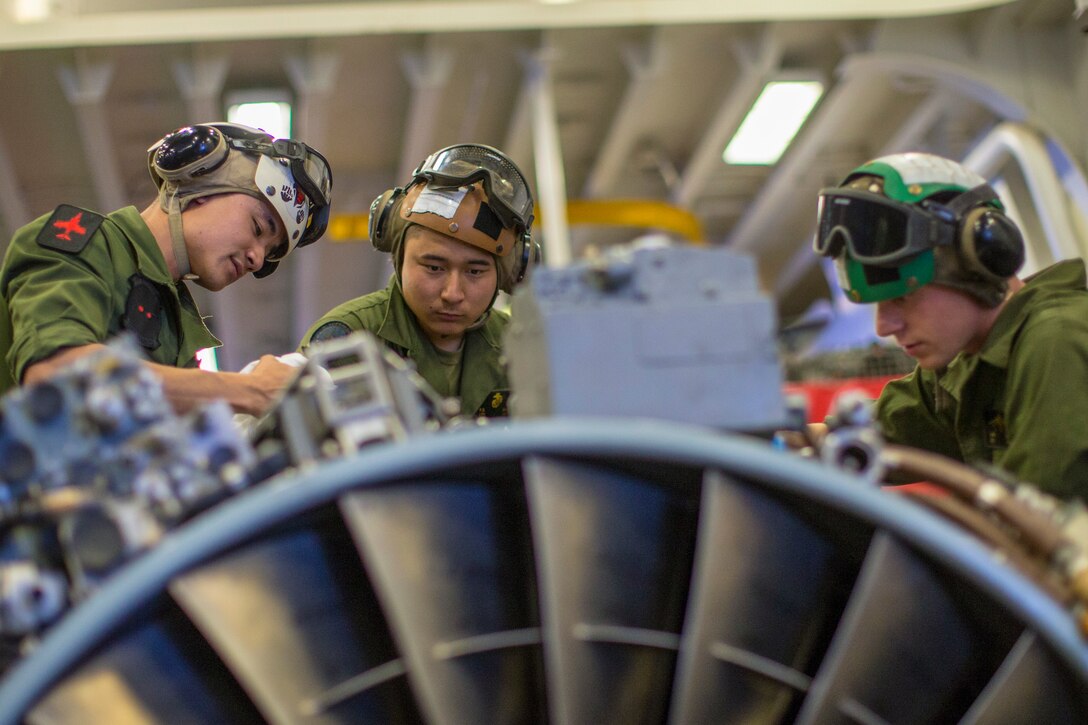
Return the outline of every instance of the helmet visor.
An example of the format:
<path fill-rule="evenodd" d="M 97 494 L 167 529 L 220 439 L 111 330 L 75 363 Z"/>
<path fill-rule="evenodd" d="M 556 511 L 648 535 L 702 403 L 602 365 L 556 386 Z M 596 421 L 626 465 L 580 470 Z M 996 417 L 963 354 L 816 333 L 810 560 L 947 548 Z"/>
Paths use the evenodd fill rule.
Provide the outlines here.
<path fill-rule="evenodd" d="M 954 214 L 942 214 L 943 206 L 936 212 L 919 205 L 905 204 L 866 191 L 836 188 L 823 190 L 819 195 L 818 224 L 813 246 L 815 252 L 821 256 L 837 257 L 847 251 L 850 257 L 863 264 L 881 266 L 894 265 L 921 252 L 953 241 L 955 220 Z"/>
<path fill-rule="evenodd" d="M 467 186 L 481 181 L 489 203 L 506 228 L 518 226 L 522 231 L 531 227 L 533 216 L 533 200 L 524 176 L 514 163 L 498 150 L 487 146 L 475 144 L 462 144 L 443 149 L 429 156 L 413 174 L 413 181 L 427 180 L 434 187 L 447 186 L 452 187 Z"/>

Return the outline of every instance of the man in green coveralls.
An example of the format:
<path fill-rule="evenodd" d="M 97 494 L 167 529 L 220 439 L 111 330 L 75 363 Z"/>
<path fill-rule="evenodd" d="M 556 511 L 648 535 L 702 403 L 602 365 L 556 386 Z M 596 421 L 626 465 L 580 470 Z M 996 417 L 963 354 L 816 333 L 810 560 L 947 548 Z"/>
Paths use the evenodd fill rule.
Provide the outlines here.
<path fill-rule="evenodd" d="M 933 451 L 972 465 L 993 464 L 1055 496 L 1088 498 L 1088 293 L 1083 259 L 1061 261 L 1021 281 L 1015 276 L 1025 257 L 1019 228 L 1005 215 L 997 194 L 981 176 L 948 159 L 928 154 L 908 153 L 879 158 L 854 170 L 839 187 L 821 191 L 815 251 L 834 260 L 842 289 L 853 302 L 876 303 L 876 333 L 891 337 L 918 362 L 914 373 L 887 384 L 876 405 L 875 414 L 887 441 Z"/>
<path fill-rule="evenodd" d="M 149 366 L 162 380 L 167 397 L 180 413 L 211 399 L 226 399 L 239 412 L 262 414 L 296 370 L 267 354 L 250 374 L 205 371 L 196 368 L 195 352 L 220 344 L 207 328 L 186 285 L 187 279 L 216 292 L 251 272 L 260 277 L 269 274 L 292 249 L 317 241 L 327 226 L 332 176 L 325 158 L 304 144 L 287 139 L 276 139 L 261 130 L 226 122 L 186 126 L 165 136 L 148 150 L 148 167 L 159 190 L 158 199 L 142 211 L 130 206 L 105 215 L 64 204 L 20 229 L 13 238 L 0 271 L 0 348 L 5 364 L 0 369 L 0 391 L 42 380 L 75 358 L 93 352 L 118 333 L 131 333 L 146 354 Z"/>
<path fill-rule="evenodd" d="M 413 362 L 421 376 L 441 395 L 459 398 L 464 416 L 506 416 L 509 384 L 501 356 L 502 337 L 510 316 L 492 307 L 500 290 L 508 292 L 524 277 L 537 252 L 530 235 L 533 216 L 533 198 L 523 175 L 512 161 L 495 148 L 474 144 L 460 144 L 437 151 L 422 163 L 406 186 L 388 190 L 375 200 L 370 211 L 370 238 L 375 247 L 392 255 L 394 272 L 386 288 L 340 304 L 314 323 L 298 348 L 304 352 L 310 344 L 364 330 L 377 335 L 387 347 Z"/>

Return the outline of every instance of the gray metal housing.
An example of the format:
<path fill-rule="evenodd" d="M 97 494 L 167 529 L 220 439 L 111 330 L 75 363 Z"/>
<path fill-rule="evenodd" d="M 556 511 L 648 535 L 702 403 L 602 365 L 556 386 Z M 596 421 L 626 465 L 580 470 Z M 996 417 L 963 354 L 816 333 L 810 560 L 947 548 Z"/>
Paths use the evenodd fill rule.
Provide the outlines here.
<path fill-rule="evenodd" d="M 639 243 L 611 250 L 606 256 L 560 269 L 542 268 L 534 272 L 529 283 L 516 290 L 512 300 L 512 321 L 505 343 L 513 392 L 510 409 L 514 417 L 561 415 L 609 415 L 672 420 L 737 431 L 761 431 L 782 427 L 785 421 L 781 368 L 777 356 L 775 308 L 772 301 L 758 290 L 754 259 L 724 249 Z"/>

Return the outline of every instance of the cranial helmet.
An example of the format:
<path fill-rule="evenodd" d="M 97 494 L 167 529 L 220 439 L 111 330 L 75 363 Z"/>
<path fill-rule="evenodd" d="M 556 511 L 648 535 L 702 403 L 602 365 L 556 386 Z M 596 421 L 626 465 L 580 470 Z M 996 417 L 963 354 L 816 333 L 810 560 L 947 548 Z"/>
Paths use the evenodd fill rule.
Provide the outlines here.
<path fill-rule="evenodd" d="M 520 170 L 505 154 L 491 147 L 478 144 L 458 144 L 431 154 L 415 171 L 408 185 L 386 191 L 375 200 L 370 210 L 370 238 L 376 248 L 393 254 L 395 270 L 399 279 L 403 255 L 404 234 L 411 225 L 420 225 L 484 250 L 493 255 L 496 262 L 499 289 L 508 292 L 523 279 L 540 254 L 538 245 L 532 240 L 533 200 L 528 184 Z"/>
<path fill-rule="evenodd" d="M 844 293 L 855 302 L 875 302 L 902 296 L 930 282 L 965 291 L 987 307 L 997 307 L 1005 297 L 1009 279 L 1024 264 L 1024 244 L 1018 227 L 1005 215 L 998 195 L 981 176 L 948 159 L 927 153 L 905 153 L 878 158 L 854 169 L 838 187 L 821 190 L 814 250 L 819 254 L 834 259 Z"/>
<path fill-rule="evenodd" d="M 181 212 L 195 199 L 223 193 L 244 193 L 271 203 L 287 232 L 285 243 L 269 255 L 254 276 L 263 277 L 273 273 L 281 260 L 295 248 L 313 243 L 321 237 L 328 223 L 332 180 L 331 170 L 324 157 L 306 144 L 288 139 L 275 139 L 263 130 L 233 123 L 215 122 L 183 127 L 168 134 L 148 149 L 148 168 L 159 191 L 159 206 L 168 213 L 174 252 L 182 275 L 190 271 L 182 230 Z"/>

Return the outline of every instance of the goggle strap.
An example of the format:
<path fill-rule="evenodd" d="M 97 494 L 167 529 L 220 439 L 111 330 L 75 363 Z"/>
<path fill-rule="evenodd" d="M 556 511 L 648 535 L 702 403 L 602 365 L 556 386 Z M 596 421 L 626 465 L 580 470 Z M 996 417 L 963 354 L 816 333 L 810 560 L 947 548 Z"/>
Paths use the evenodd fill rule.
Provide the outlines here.
<path fill-rule="evenodd" d="M 995 190 L 988 184 L 981 184 L 960 194 L 944 205 L 956 214 L 956 218 L 962 218 L 970 210 L 979 206 L 992 204 L 1000 199 Z"/>
<path fill-rule="evenodd" d="M 176 191 L 169 198 L 167 203 L 168 225 L 171 237 L 172 249 L 177 267 L 179 279 L 185 278 L 191 271 L 190 263 L 185 242 L 182 223 L 180 203 Z"/>
<path fill-rule="evenodd" d="M 288 139 L 276 139 L 271 143 L 249 139 L 242 139 L 227 137 L 229 143 L 233 148 L 250 153 L 255 153 L 275 159 L 284 159 L 290 163 L 292 175 L 312 204 L 319 205 L 326 205 L 327 201 L 324 193 L 309 176 L 305 170 L 305 160 L 310 153 L 322 161 L 327 172 L 329 168 L 327 162 L 322 156 L 302 143 Z"/>

